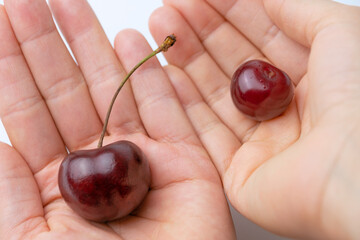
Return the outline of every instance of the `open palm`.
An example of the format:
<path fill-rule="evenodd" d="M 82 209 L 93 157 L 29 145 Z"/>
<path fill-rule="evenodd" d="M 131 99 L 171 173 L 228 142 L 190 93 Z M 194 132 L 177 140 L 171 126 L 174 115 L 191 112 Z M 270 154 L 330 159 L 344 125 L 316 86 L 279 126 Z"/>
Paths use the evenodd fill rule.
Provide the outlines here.
<path fill-rule="evenodd" d="M 0 186 L 1 192 L 0 239 L 230 239 L 234 238 L 233 225 L 219 176 L 191 125 L 163 69 L 154 58 L 134 73 L 131 84 L 126 84 L 118 98 L 111 116 L 105 144 L 122 139 L 133 141 L 142 148 L 149 160 L 152 173 L 151 189 L 141 206 L 133 213 L 124 219 L 104 224 L 90 222 L 79 217 L 66 205 L 59 192 L 57 181 L 57 174 L 60 162 L 69 150 L 86 149 L 95 147 L 101 131 L 104 117 L 113 94 L 127 71 L 151 51 L 145 40 L 139 33 L 129 30 L 120 33 L 116 40 L 116 54 L 108 41 L 95 16 L 86 1 L 54 0 L 49 2 L 54 14 L 73 52 L 78 64 L 72 58 L 55 27 L 51 14 L 45 0 L 33 0 L 17 1 L 7 0 L 0 10 L 0 114 L 13 146 L 0 145 Z"/>
<path fill-rule="evenodd" d="M 359 198 L 354 197 L 353 192 L 359 192 L 359 153 L 360 133 L 359 95 L 360 57 L 359 9 L 347 7 L 330 1 L 232 0 L 164 0 L 165 6 L 157 10 L 150 19 L 150 27 L 153 35 L 159 42 L 166 31 L 175 31 L 178 36 L 178 44 L 174 50 L 166 54 L 168 62 L 173 65 L 167 69 L 174 87 L 203 144 L 208 151 L 221 176 L 227 196 L 236 209 L 249 218 L 269 230 L 292 237 L 323 237 L 336 239 L 359 236 L 358 220 L 354 217 L 359 215 Z M 232 102 L 229 89 L 231 76 L 239 65 L 248 59 L 264 59 L 271 62 L 288 73 L 296 86 L 296 96 L 289 108 L 283 115 L 273 120 L 259 123 L 248 119 L 235 108 Z"/>

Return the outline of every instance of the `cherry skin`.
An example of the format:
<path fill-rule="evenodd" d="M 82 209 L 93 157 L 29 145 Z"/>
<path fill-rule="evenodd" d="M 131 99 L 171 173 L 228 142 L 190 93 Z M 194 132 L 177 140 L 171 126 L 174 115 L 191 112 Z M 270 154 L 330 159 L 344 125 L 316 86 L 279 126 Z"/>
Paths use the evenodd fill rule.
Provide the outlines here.
<path fill-rule="evenodd" d="M 254 120 L 263 121 L 272 119 L 280 115 L 285 111 L 292 100 L 294 95 L 294 88 L 291 80 L 287 74 L 281 70 L 266 62 L 259 60 L 251 60 L 238 67 L 232 77 L 231 86 L 231 93 L 232 99 L 236 107 L 243 113 Z"/>
<path fill-rule="evenodd" d="M 141 150 L 133 143 L 126 141 L 119 141 L 100 148 L 89 150 L 83 150 L 72 152 L 65 158 L 61 164 L 58 177 L 60 190 L 63 197 L 67 204 L 77 213 L 84 218 L 91 220 L 100 222 L 109 221 L 123 217 L 127 215 L 140 205 L 149 190 L 150 182 L 150 170 L 148 162 Z"/>

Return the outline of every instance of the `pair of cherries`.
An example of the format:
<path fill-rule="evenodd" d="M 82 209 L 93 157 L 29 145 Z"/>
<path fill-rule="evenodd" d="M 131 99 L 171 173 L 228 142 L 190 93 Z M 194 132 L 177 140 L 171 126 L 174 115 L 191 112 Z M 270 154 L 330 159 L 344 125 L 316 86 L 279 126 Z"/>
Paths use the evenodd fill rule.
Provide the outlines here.
<path fill-rule="evenodd" d="M 174 44 L 176 40 L 174 35 L 169 35 L 161 46 L 135 66 L 125 78 L 121 84 L 111 103 L 97 149 L 75 151 L 66 156 L 61 164 L 58 178 L 60 191 L 67 204 L 77 213 L 86 219 L 101 222 L 109 221 L 121 218 L 129 214 L 141 204 L 149 189 L 151 178 L 149 163 L 140 148 L 128 141 L 119 141 L 103 147 L 102 143 L 112 106 L 122 87 L 133 72 L 143 63 L 160 52 L 165 51 Z M 258 60 L 252 60 L 241 65 L 234 73 L 231 84 L 231 96 L 236 107 L 246 115 L 255 120 L 262 121 L 271 119 L 283 113 L 293 98 L 294 90 L 290 78 L 282 71 L 268 63 Z"/>

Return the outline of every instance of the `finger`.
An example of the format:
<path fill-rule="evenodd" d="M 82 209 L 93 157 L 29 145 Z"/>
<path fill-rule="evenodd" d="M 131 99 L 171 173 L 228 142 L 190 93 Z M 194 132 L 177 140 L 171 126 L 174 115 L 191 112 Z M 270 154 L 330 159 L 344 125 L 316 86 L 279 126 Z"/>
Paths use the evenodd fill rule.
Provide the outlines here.
<path fill-rule="evenodd" d="M 9 15 L 10 21 L 32 74 L 40 91 L 46 102 L 62 137 L 70 150 L 83 146 L 95 140 L 98 136 L 101 129 L 101 125 L 96 112 L 89 95 L 88 90 L 82 75 L 72 58 L 57 31 L 48 7 L 45 0 L 25 0 L 23 1 L 5 1 L 5 7 Z"/>
<path fill-rule="evenodd" d="M 285 34 L 306 46 L 310 47 L 316 35 L 330 24 L 340 19 L 335 18 L 340 15 L 342 16 L 342 20 L 350 20 L 354 15 L 358 15 L 358 11 L 344 5 L 331 1 L 307 1 L 293 0 L 289 1 L 277 0 L 274 1 L 270 0 L 262 0 L 266 11 L 269 15 L 271 19 Z"/>
<path fill-rule="evenodd" d="M 166 74 L 157 59 L 153 58 L 140 67 L 131 77 L 131 82 L 139 112 L 147 132 L 151 138 L 165 142 L 186 142 L 192 144 L 200 144 L 184 112 L 168 79 Z M 130 71 L 132 67 L 136 65 L 139 61 L 152 52 L 152 50 L 144 38 L 139 33 L 132 30 L 127 30 L 119 33 L 116 39 L 115 48 L 120 60 L 125 68 Z"/>
<path fill-rule="evenodd" d="M 88 3 L 84 0 L 75 1 L 69 0 L 51 0 L 49 2 L 54 15 L 61 30 L 70 46 L 86 80 L 92 98 L 97 111 L 103 123 L 113 94 L 126 74 L 119 61 L 100 24 Z M 116 131 L 119 133 L 144 132 L 137 110 L 130 85 L 126 84 L 123 88 L 114 105 L 108 127 L 108 132 Z"/>
<path fill-rule="evenodd" d="M 49 231 L 47 224 L 44 218 L 44 214 L 40 195 L 31 171 L 28 167 L 26 163 L 18 153 L 12 148 L 4 143 L 0 143 L 0 189 L 1 193 L 0 204 L 1 208 L 0 221 L 0 235 L 1 239 L 22 239 L 42 232 Z"/>
<path fill-rule="evenodd" d="M 202 9 L 206 8 L 206 2 L 215 10 L 221 14 L 225 19 L 248 39 L 272 62 L 277 66 L 287 72 L 293 81 L 297 84 L 305 73 L 306 72 L 309 53 L 309 49 L 295 41 L 288 35 L 279 29 L 269 17 L 264 8 L 262 0 L 247 1 L 229 0 L 225 1 L 221 0 L 205 0 L 200 1 L 203 5 Z M 199 14 L 194 14 L 189 22 L 195 26 L 196 22 L 195 15 L 199 18 Z M 274 6 L 273 1 L 268 1 L 270 5 Z M 291 26 L 291 23 L 286 21 L 286 25 Z M 185 11 L 190 12 L 189 8 L 187 8 Z M 279 5 L 278 3 L 277 9 L 279 9 Z M 232 46 L 235 48 L 239 46 Z"/>
<path fill-rule="evenodd" d="M 174 87 L 183 107 L 203 145 L 210 155 L 220 175 L 223 176 L 229 166 L 230 166 L 232 157 L 241 145 L 240 141 L 237 138 L 221 121 L 212 111 L 204 101 L 193 83 L 185 73 L 178 68 L 169 65 L 166 70 Z"/>
<path fill-rule="evenodd" d="M 12 30 L 4 8 L 0 7 L 0 47 L 0 116 L 12 144 L 27 162 L 32 171 L 36 173 L 45 166 L 53 159 L 58 158 L 58 156 L 66 153 L 64 145 L 46 105 L 43 100 L 34 83 L 30 72 Z"/>
<path fill-rule="evenodd" d="M 163 36 L 173 31 L 177 36 L 178 41 L 171 51 L 168 51 L 165 55 L 167 59 L 170 63 L 183 69 L 188 74 L 190 78 L 195 84 L 205 101 L 219 118 L 230 129 L 234 130 L 235 135 L 241 139 L 246 135 L 248 130 L 254 125 L 254 121 L 250 120 L 237 110 L 232 101 L 230 94 L 230 80 L 217 65 L 205 50 L 195 34 L 187 23 L 175 9 L 170 7 L 163 7 L 154 12 L 150 20 L 150 28 L 155 39 L 159 43 L 163 40 Z"/>

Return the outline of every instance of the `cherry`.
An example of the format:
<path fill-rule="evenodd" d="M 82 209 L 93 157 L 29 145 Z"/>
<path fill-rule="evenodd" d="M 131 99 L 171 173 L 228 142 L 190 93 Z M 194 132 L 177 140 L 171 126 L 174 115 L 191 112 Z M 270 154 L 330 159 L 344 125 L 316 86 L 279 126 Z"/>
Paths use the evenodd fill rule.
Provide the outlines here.
<path fill-rule="evenodd" d="M 103 147 L 102 145 L 112 108 L 117 97 L 125 83 L 135 71 L 139 67 L 148 60 L 157 54 L 166 51 L 175 43 L 176 39 L 174 35 L 170 35 L 164 40 L 163 44 L 142 60 L 129 72 L 121 83 L 114 95 L 110 104 L 105 120 L 103 128 L 98 144 L 98 148 L 89 150 L 81 150 L 72 152 L 65 157 L 60 166 L 58 178 L 59 189 L 66 203 L 78 214 L 84 218 L 95 221 L 103 222 L 117 219 L 126 216 L 139 206 L 145 197 L 149 189 L 151 178 L 149 164 L 144 154 L 135 144 L 128 141 L 119 141 Z"/>
<path fill-rule="evenodd" d="M 148 191 L 150 183 L 150 170 L 148 162 L 139 147 L 132 143 L 127 141 L 119 141 L 97 149 L 77 151 L 69 154 L 62 162 L 59 172 L 59 186 L 62 196 L 70 207 L 81 216 L 87 219 L 97 221 L 108 221 L 123 217 L 127 215 L 131 212 L 141 203 Z"/>
<path fill-rule="evenodd" d="M 232 77 L 231 86 L 231 93 L 232 99 L 236 107 L 243 113 L 254 120 L 261 121 L 272 119 L 280 115 L 285 111 L 292 100 L 294 95 L 294 88 L 292 82 L 287 74 L 281 70 L 266 62 L 259 60 L 250 60 L 250 61 L 243 63 L 235 72 Z"/>

